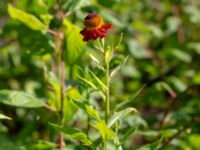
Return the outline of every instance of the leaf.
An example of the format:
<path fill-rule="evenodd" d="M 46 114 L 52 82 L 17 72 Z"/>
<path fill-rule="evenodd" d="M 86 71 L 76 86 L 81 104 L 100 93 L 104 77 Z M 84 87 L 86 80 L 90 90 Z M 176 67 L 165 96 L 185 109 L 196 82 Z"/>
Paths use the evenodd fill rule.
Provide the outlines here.
<path fill-rule="evenodd" d="M 128 55 L 115 69 L 111 72 L 110 77 L 111 78 L 123 67 L 128 59 Z"/>
<path fill-rule="evenodd" d="M 11 120 L 11 118 L 2 114 L 0 114 L 0 119 L 4 119 Z"/>
<path fill-rule="evenodd" d="M 97 85 L 94 85 L 91 81 L 87 81 L 89 80 L 83 78 L 79 76 L 78 78 L 79 78 L 89 85 L 94 89 L 96 90 L 99 89 L 95 86 Z"/>
<path fill-rule="evenodd" d="M 119 121 L 127 115 L 132 112 L 136 112 L 135 113 L 138 111 L 134 108 L 127 108 L 119 112 L 117 112 L 113 115 L 109 121 L 108 126 L 108 127 L 112 127 L 115 123 Z"/>
<path fill-rule="evenodd" d="M 61 127 L 58 125 L 51 123 L 49 124 L 52 126 L 57 130 L 64 133 L 66 135 L 73 139 L 80 141 L 85 145 L 87 146 L 91 146 L 92 145 L 92 141 L 90 140 L 86 134 L 79 129 L 75 128 L 71 128 Z"/>
<path fill-rule="evenodd" d="M 45 105 L 46 104 L 42 101 L 37 99 L 37 98 L 30 95 L 26 93 L 18 91 L 4 90 L 0 90 L 0 103 L 2 103 L 8 105 L 17 107 L 34 108 L 41 107 Z"/>
<path fill-rule="evenodd" d="M 100 62 L 92 53 L 88 53 L 88 54 L 90 57 L 96 64 L 98 68 L 105 72 L 105 70 L 103 66 L 102 66 Z"/>
<path fill-rule="evenodd" d="M 141 93 L 145 86 L 144 84 L 133 96 L 124 101 L 120 103 L 115 106 L 115 109 L 118 110 L 124 106 L 130 104 L 133 100 L 134 99 Z"/>
<path fill-rule="evenodd" d="M 99 84 L 104 91 L 107 91 L 107 87 L 106 86 L 94 73 L 90 71 L 90 73 L 95 79 Z"/>
<path fill-rule="evenodd" d="M 73 102 L 77 105 L 77 106 L 85 111 L 86 111 L 87 114 L 94 119 L 98 121 L 101 121 L 100 117 L 97 111 L 88 105 L 84 103 L 76 101 Z"/>
<path fill-rule="evenodd" d="M 104 120 L 103 120 L 98 123 L 92 126 L 95 128 L 99 131 L 104 142 L 105 141 L 106 141 L 115 137 L 115 133 L 107 126 Z"/>
<path fill-rule="evenodd" d="M 181 22 L 180 18 L 173 16 L 171 16 L 167 18 L 166 23 L 167 27 L 167 31 L 166 32 L 170 34 L 176 32 L 178 28 L 181 23 Z"/>
<path fill-rule="evenodd" d="M 80 100 L 82 97 L 78 90 L 70 86 L 67 88 L 66 96 L 70 99 L 76 100 Z"/>
<path fill-rule="evenodd" d="M 85 41 L 84 43 L 83 38 L 79 32 L 80 32 L 80 28 L 77 26 L 68 21 L 69 20 L 64 19 L 63 23 L 66 28 L 64 33 L 65 37 L 64 44 L 64 48 L 66 53 L 65 56 L 65 61 L 70 65 L 74 64 L 78 59 L 82 53 L 84 49 L 85 45 Z"/>
<path fill-rule="evenodd" d="M 108 48 L 105 55 L 105 64 L 109 64 L 111 59 L 113 55 L 113 47 L 112 46 Z"/>
<path fill-rule="evenodd" d="M 131 55 L 136 58 L 139 59 L 143 59 L 150 58 L 150 55 L 148 51 L 140 44 L 142 43 L 140 43 L 136 40 L 130 40 L 126 42 L 128 43 L 127 44 Z"/>
<path fill-rule="evenodd" d="M 137 127 L 133 127 L 129 129 L 126 131 L 127 132 L 123 134 L 121 140 L 120 138 L 120 143 L 123 144 L 131 134 L 135 131 L 136 131 Z"/>
<path fill-rule="evenodd" d="M 178 91 L 183 92 L 187 90 L 187 85 L 180 79 L 174 76 L 173 76 L 169 78 L 171 82 Z"/>
<path fill-rule="evenodd" d="M 162 137 L 161 139 L 160 139 L 155 142 L 151 144 L 148 144 L 143 146 L 136 150 L 157 150 L 159 147 L 163 139 Z"/>
<path fill-rule="evenodd" d="M 176 49 L 172 49 L 171 52 L 172 55 L 178 59 L 182 61 L 187 63 L 191 63 L 192 59 L 192 57 L 187 53 L 182 50 Z"/>
<path fill-rule="evenodd" d="M 9 4 L 8 7 L 8 12 L 9 14 L 12 18 L 20 21 L 26 25 L 30 28 L 34 30 L 46 30 L 47 28 L 48 27 L 44 24 L 38 19 L 33 15 L 25 12 L 22 10 L 16 8 Z"/>
<path fill-rule="evenodd" d="M 52 143 L 48 141 L 39 140 L 38 142 L 30 145 L 28 145 L 28 149 L 31 150 L 37 150 L 35 149 L 40 150 L 52 150 L 56 149 L 56 144 L 54 143 Z"/>

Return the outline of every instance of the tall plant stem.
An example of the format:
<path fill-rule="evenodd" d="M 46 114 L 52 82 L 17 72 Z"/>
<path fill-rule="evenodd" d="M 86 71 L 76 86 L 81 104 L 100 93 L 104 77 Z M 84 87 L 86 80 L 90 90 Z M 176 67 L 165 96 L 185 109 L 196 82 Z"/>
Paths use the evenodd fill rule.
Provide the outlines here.
<path fill-rule="evenodd" d="M 104 38 L 99 42 L 100 44 L 100 51 L 102 48 L 103 54 L 104 52 L 105 65 L 105 69 L 106 85 L 107 88 L 105 94 L 106 95 L 105 100 L 105 120 L 107 124 L 108 122 L 110 111 L 110 69 L 109 62 L 107 62 L 105 45 L 105 40 Z"/>
<path fill-rule="evenodd" d="M 60 80 L 61 78 L 60 83 L 60 124 L 63 128 L 64 124 L 64 101 L 65 85 L 65 70 L 64 55 L 64 51 L 65 50 L 61 49 L 60 58 Z M 60 136 L 60 142 L 59 140 L 60 147 L 59 145 L 60 149 L 61 150 L 63 150 L 64 144 L 64 135 L 61 131 Z"/>
<path fill-rule="evenodd" d="M 106 93 L 105 108 L 106 109 L 105 112 L 105 118 L 107 124 L 108 122 L 110 111 L 110 75 L 109 71 L 110 73 L 109 68 L 109 64 L 106 64 L 106 86 L 107 88 Z"/>

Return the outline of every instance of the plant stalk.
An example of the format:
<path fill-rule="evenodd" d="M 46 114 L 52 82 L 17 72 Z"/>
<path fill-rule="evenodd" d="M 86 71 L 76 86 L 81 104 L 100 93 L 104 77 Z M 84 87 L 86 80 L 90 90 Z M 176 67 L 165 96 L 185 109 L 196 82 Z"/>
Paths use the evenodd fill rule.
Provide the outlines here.
<path fill-rule="evenodd" d="M 64 101 L 65 85 L 65 70 L 64 55 L 64 51 L 65 50 L 61 49 L 60 60 L 60 80 L 61 78 L 60 85 L 60 124 L 62 128 L 64 125 Z M 60 149 L 61 150 L 63 150 L 64 144 L 64 135 L 61 131 L 60 136 L 60 142 L 59 140 L 60 147 L 59 145 Z"/>
<path fill-rule="evenodd" d="M 109 68 L 109 64 L 106 64 L 106 88 L 107 86 L 106 94 L 105 107 L 106 105 L 105 118 L 106 123 L 108 123 L 109 116 L 110 112 L 110 75 L 109 71 L 110 73 Z"/>

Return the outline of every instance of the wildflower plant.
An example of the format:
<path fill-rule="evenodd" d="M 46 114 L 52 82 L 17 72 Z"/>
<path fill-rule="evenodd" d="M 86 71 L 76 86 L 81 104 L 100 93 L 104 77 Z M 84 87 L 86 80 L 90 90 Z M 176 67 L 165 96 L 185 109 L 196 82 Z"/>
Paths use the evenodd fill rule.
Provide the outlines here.
<path fill-rule="evenodd" d="M 139 112 L 134 108 L 133 99 L 138 96 L 143 89 L 144 85 L 135 93 L 131 93 L 133 96 L 127 99 L 130 95 L 125 95 L 122 100 L 118 100 L 114 85 L 120 75 L 120 70 L 125 68 L 129 57 L 121 56 L 118 51 L 123 39 L 122 35 L 115 44 L 110 36 L 117 27 L 105 19 L 99 13 L 90 13 L 86 17 L 81 14 L 78 19 L 81 23 L 77 21 L 75 15 L 80 11 L 74 12 L 78 9 L 74 5 L 79 6 L 77 1 L 72 0 L 65 3 L 59 0 L 54 3 L 55 7 L 50 4 L 53 8 L 52 14 L 46 12 L 40 14 L 27 12 L 10 4 L 8 6 L 8 13 L 13 20 L 7 26 L 17 26 L 23 27 L 17 35 L 14 30 L 14 35 L 20 39 L 19 43 L 25 47 L 25 51 L 22 57 L 28 57 L 28 61 L 33 61 L 30 66 L 15 73 L 22 72 L 27 69 L 31 72 L 37 71 L 41 79 L 33 86 L 42 88 L 36 92 L 43 92 L 42 98 L 35 96 L 31 86 L 24 86 L 24 91 L 14 90 L 0 90 L 0 103 L 11 106 L 29 109 L 37 108 L 41 108 L 45 115 L 36 115 L 32 122 L 37 123 L 38 119 L 43 123 L 34 125 L 42 128 L 38 132 L 32 131 L 31 136 L 27 133 L 31 125 L 26 128 L 18 135 L 28 134 L 27 139 L 32 144 L 27 146 L 27 149 L 57 149 L 62 150 L 69 149 L 116 150 L 128 149 L 132 148 L 134 138 L 128 139 L 134 133 L 150 135 L 152 132 L 143 133 L 142 131 L 135 131 L 142 126 L 146 131 L 147 123 L 139 116 Z M 159 130 L 149 144 L 145 145 L 140 149 L 157 149 L 166 136 L 165 144 L 188 127 L 186 126 L 179 131 L 162 131 L 171 111 L 169 107 L 164 113 L 163 118 L 159 116 L 160 121 Z M 165 77 L 156 77 L 156 73 L 152 72 L 152 81 L 146 84 L 150 84 L 157 82 L 156 87 L 161 91 L 165 90 L 169 96 L 170 106 L 172 106 L 174 101 L 178 96 L 174 90 L 167 84 L 160 80 Z M 133 40 L 133 37 L 123 44 L 133 50 L 130 53 L 138 58 L 147 56 L 145 52 L 138 52 L 134 51 L 139 47 Z M 152 31 L 156 31 L 155 35 L 160 36 L 160 30 L 150 25 L 151 29 L 144 26 L 140 27 L 141 22 L 133 24 L 136 28 L 145 30 L 149 38 Z M 10 120 L 14 118 L 0 112 L 0 119 L 5 119 Z M 33 34 L 34 36 L 27 40 L 22 30 L 26 30 L 28 34 Z M 35 1 L 40 7 L 45 6 L 44 1 Z M 156 70 L 151 65 L 144 68 L 148 71 Z M 152 54 L 152 62 L 156 63 L 160 61 Z M 147 40 L 142 37 L 137 38 L 146 44 Z M 14 82 L 11 86 L 15 89 L 18 85 Z M 173 55 L 177 56 L 181 53 L 177 50 Z M 174 76 L 168 80 L 174 80 L 180 84 Z M 18 58 L 15 62 L 11 60 L 11 64 L 19 63 Z M 195 73 L 191 71 L 186 74 L 190 76 Z M 26 4 L 24 0 L 19 6 L 20 7 Z M 172 73 L 175 69 L 173 67 L 171 72 L 170 70 L 166 74 Z M 185 54 L 181 60 L 188 58 Z M 35 65 L 38 70 L 30 68 Z M 137 71 L 133 69 L 135 74 L 140 75 Z M 22 115 L 21 109 L 16 112 Z M 168 23 L 175 21 L 173 17 Z M 124 117 L 132 116 L 130 120 Z M 114 20 L 115 24 L 122 25 Z M 99 3 L 106 3 L 106 1 L 102 1 Z M 141 142 L 146 143 L 146 139 Z M 37 8 L 32 7 L 33 11 Z M 130 27 L 126 28 L 129 32 Z M 82 29 L 78 26 L 82 25 Z M 24 124 L 32 124 L 26 122 Z M 44 137 L 39 137 L 44 134 Z M 43 134 L 43 127 L 45 130 Z"/>

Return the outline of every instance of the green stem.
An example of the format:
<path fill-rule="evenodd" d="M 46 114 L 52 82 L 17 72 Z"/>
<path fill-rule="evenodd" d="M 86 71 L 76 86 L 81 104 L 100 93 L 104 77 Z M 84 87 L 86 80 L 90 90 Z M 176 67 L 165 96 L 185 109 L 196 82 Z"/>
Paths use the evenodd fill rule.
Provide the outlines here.
<path fill-rule="evenodd" d="M 105 105 L 106 107 L 105 116 L 106 124 L 108 122 L 110 111 L 110 77 L 109 68 L 109 64 L 106 64 L 106 87 L 107 85 L 106 95 Z"/>
<path fill-rule="evenodd" d="M 106 142 L 103 142 L 102 145 L 102 150 L 106 150 Z"/>
<path fill-rule="evenodd" d="M 64 93 L 65 89 L 65 70 L 64 55 L 64 51 L 62 48 L 61 51 L 60 58 L 61 56 L 60 65 L 60 80 L 61 78 L 60 87 L 60 96 L 61 94 L 60 101 L 60 124 L 63 128 L 64 124 L 64 95 L 65 91 Z M 60 136 L 60 150 L 63 150 L 64 140 L 64 135 L 61 131 Z"/>

